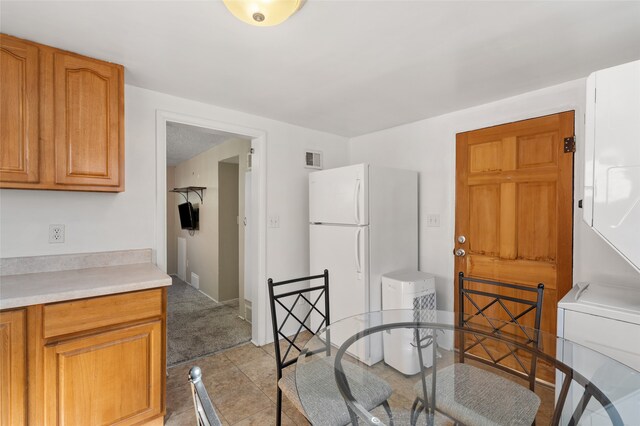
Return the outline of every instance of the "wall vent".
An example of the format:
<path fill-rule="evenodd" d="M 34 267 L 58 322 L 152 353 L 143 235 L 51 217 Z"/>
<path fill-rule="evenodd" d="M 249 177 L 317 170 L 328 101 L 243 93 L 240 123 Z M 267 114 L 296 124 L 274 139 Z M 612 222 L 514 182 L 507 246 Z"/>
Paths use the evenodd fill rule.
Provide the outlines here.
<path fill-rule="evenodd" d="M 196 274 L 192 272 L 191 274 L 191 278 L 190 285 L 195 288 L 198 289 L 199 289 L 199 276 Z"/>
<path fill-rule="evenodd" d="M 322 152 L 316 151 L 305 151 L 305 167 L 308 168 L 318 169 L 322 169 Z"/>

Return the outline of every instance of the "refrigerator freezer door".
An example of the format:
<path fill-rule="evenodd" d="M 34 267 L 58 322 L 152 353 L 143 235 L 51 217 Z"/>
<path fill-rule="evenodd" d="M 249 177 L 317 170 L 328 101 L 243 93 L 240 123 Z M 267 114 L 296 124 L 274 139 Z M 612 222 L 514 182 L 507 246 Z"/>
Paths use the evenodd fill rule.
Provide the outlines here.
<path fill-rule="evenodd" d="M 310 265 L 312 273 L 319 273 L 325 269 L 329 269 L 329 293 L 330 319 L 332 323 L 344 318 L 363 313 L 369 311 L 368 302 L 369 262 L 368 257 L 369 232 L 368 227 L 358 227 L 326 225 L 310 225 Z M 365 360 L 368 356 L 368 348 L 367 339 L 360 339 L 349 352 L 360 359 Z M 338 346 L 358 330 L 351 330 L 343 335 L 332 331 L 331 338 L 331 343 Z M 316 331 L 318 322 L 316 318 L 312 317 L 312 329 Z"/>
<path fill-rule="evenodd" d="M 350 225 L 368 225 L 368 166 L 364 164 L 350 166 L 314 172 L 309 175 L 309 211 L 311 223 L 343 224 Z"/>

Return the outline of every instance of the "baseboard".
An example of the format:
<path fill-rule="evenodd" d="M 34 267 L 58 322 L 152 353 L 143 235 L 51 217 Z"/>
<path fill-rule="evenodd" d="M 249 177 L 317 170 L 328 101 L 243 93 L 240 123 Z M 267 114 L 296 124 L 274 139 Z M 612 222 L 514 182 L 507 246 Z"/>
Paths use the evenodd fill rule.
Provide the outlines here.
<path fill-rule="evenodd" d="M 205 293 L 201 290 L 197 289 L 199 292 L 211 300 L 218 304 L 220 304 L 222 303 L 218 301 L 209 295 Z"/>

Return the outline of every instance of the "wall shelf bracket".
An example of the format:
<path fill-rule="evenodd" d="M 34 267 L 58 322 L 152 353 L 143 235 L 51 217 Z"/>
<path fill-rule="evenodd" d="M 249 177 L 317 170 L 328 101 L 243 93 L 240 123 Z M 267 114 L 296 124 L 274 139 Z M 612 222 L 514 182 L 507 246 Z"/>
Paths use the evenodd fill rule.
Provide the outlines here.
<path fill-rule="evenodd" d="M 169 191 L 170 192 L 179 193 L 185 198 L 186 202 L 189 202 L 189 193 L 195 193 L 200 199 L 203 205 L 203 194 L 206 187 L 194 186 L 189 186 L 187 187 L 175 188 Z"/>

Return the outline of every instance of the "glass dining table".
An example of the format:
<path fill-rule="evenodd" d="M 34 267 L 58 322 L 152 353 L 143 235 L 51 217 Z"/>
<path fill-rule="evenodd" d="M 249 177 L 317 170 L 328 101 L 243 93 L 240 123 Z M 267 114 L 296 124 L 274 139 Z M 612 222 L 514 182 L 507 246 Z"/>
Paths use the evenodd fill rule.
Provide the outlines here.
<path fill-rule="evenodd" d="M 309 421 L 315 425 L 354 424 L 384 425 L 445 424 L 484 425 L 546 424 L 574 425 L 640 425 L 640 372 L 598 352 L 564 339 L 521 326 L 505 320 L 485 318 L 488 323 L 458 327 L 458 314 L 445 311 L 388 310 L 358 315 L 336 321 L 310 338 L 303 347 L 297 359 L 295 375 L 298 397 Z"/>

